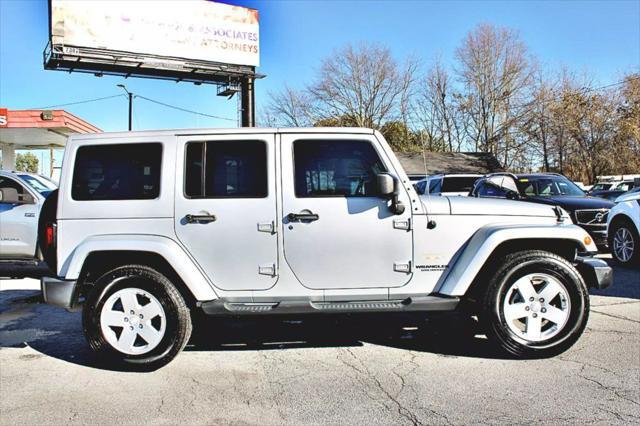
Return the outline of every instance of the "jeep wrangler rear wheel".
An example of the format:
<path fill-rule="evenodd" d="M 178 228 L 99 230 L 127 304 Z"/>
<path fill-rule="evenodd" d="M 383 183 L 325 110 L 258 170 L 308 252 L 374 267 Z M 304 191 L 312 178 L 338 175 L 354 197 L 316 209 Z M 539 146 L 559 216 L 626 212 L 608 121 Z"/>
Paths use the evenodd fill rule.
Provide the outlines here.
<path fill-rule="evenodd" d="M 156 369 L 170 362 L 185 346 L 190 336 L 192 326 L 189 311 L 182 296 L 172 283 L 163 275 L 149 267 L 136 265 L 130 265 L 117 268 L 105 274 L 97 280 L 93 289 L 87 298 L 83 311 L 83 325 L 85 337 L 93 350 L 98 354 L 112 361 L 141 369 Z"/>
<path fill-rule="evenodd" d="M 560 256 L 544 251 L 523 251 L 506 257 L 489 284 L 482 303 L 482 318 L 489 337 L 500 344 L 502 348 L 511 354 L 520 357 L 549 357 L 563 352 L 575 343 L 582 333 L 587 323 L 589 308 L 588 291 L 583 279 L 570 262 Z"/>

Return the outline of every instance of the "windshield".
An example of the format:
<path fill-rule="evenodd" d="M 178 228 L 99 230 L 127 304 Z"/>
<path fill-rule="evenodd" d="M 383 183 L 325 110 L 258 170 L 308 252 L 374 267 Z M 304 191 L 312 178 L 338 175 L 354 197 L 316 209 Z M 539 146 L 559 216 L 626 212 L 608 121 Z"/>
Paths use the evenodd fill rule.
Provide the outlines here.
<path fill-rule="evenodd" d="M 634 184 L 634 182 L 632 181 L 626 181 L 618 184 L 613 188 L 611 189 L 613 190 L 628 191 L 633 188 Z"/>
<path fill-rule="evenodd" d="M 611 188 L 612 184 L 613 183 L 596 183 L 591 189 L 591 191 L 608 190 Z"/>
<path fill-rule="evenodd" d="M 32 175 L 22 174 L 17 175 L 32 188 L 42 195 L 46 197 L 50 193 L 56 188 L 55 184 L 45 179 L 40 179 Z"/>
<path fill-rule="evenodd" d="M 542 177 L 520 178 L 518 180 L 518 187 L 522 195 L 531 196 L 547 197 L 558 196 L 584 196 L 585 194 L 578 186 L 563 176 L 540 176 Z"/>

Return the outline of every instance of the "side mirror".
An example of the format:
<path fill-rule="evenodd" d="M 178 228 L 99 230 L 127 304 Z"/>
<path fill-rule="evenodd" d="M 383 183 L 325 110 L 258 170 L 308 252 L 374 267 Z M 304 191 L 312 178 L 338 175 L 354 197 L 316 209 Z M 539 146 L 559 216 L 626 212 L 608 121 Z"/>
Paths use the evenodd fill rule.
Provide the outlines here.
<path fill-rule="evenodd" d="M 394 178 L 390 175 L 385 173 L 383 174 L 379 174 L 376 176 L 377 180 L 377 187 L 379 196 L 385 198 L 389 198 L 393 195 L 395 187 Z"/>
<path fill-rule="evenodd" d="M 0 188 L 0 203 L 13 204 L 33 204 L 34 200 L 32 196 L 27 193 L 23 195 L 20 195 L 15 188 Z"/>
<path fill-rule="evenodd" d="M 405 212 L 405 207 L 399 199 L 400 188 L 398 179 L 393 175 L 386 173 L 381 173 L 376 176 L 378 193 L 381 198 L 391 199 L 390 209 L 396 216 Z"/>

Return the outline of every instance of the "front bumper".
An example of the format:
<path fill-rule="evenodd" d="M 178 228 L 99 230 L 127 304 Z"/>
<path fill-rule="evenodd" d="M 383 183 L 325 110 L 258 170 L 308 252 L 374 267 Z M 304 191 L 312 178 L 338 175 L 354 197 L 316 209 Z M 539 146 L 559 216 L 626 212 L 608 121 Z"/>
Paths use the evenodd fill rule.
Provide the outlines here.
<path fill-rule="evenodd" d="M 577 264 L 577 268 L 583 277 L 588 287 L 594 287 L 600 289 L 604 289 L 610 287 L 613 282 L 613 269 L 604 261 L 605 260 L 585 257 L 576 257 Z"/>
<path fill-rule="evenodd" d="M 55 306 L 67 309 L 74 309 L 77 299 L 77 294 L 76 289 L 77 285 L 76 281 L 72 281 L 60 280 L 48 277 L 43 277 L 41 280 L 41 289 L 45 303 Z"/>

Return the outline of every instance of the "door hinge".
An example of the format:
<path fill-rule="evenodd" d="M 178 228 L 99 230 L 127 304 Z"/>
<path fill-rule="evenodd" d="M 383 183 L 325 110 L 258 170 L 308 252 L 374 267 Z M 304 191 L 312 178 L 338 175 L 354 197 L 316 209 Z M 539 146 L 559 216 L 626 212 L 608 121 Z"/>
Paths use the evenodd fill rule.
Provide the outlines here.
<path fill-rule="evenodd" d="M 398 272 L 409 273 L 411 272 L 411 261 L 407 261 L 409 262 L 394 262 L 394 271 Z"/>
<path fill-rule="evenodd" d="M 411 220 L 412 219 L 409 218 L 405 219 L 394 219 L 393 221 L 393 225 L 394 229 L 407 230 L 411 230 Z"/>
<path fill-rule="evenodd" d="M 275 277 L 276 273 L 276 269 L 275 264 L 272 264 L 268 265 L 259 265 L 259 266 L 258 270 L 260 275 L 265 275 Z"/>
<path fill-rule="evenodd" d="M 270 222 L 260 223 L 257 224 L 258 230 L 260 232 L 262 232 L 274 234 L 275 232 L 275 225 L 273 221 Z"/>

